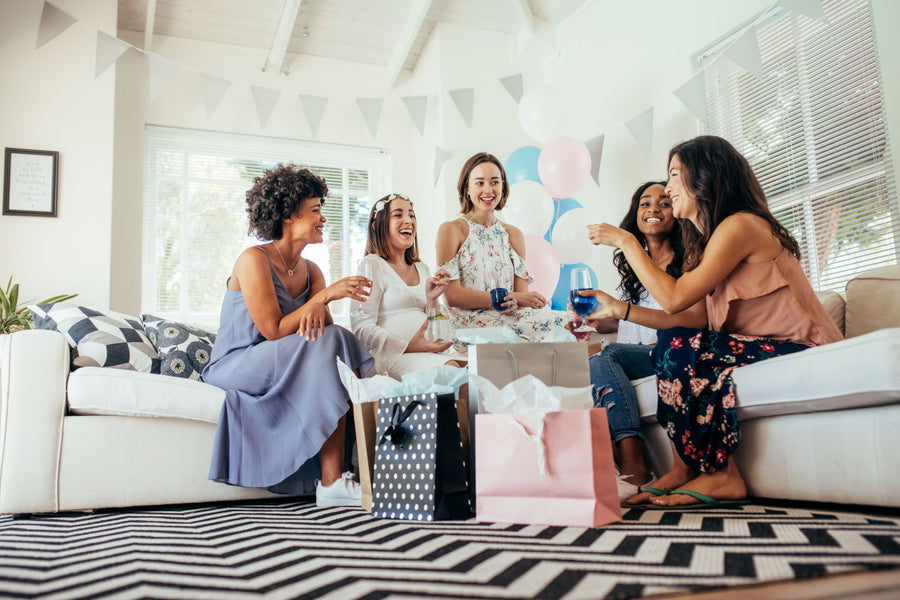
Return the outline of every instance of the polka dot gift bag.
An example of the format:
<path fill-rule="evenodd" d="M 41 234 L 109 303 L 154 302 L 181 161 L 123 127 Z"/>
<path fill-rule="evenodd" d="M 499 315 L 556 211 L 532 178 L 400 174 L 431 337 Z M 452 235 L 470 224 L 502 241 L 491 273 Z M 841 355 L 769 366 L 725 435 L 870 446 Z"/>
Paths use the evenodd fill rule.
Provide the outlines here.
<path fill-rule="evenodd" d="M 373 515 L 384 518 L 425 521 L 469 518 L 473 515 L 468 493 L 467 478 L 456 405 L 453 394 L 439 394 L 431 393 L 382 398 L 378 400 L 373 490 Z"/>

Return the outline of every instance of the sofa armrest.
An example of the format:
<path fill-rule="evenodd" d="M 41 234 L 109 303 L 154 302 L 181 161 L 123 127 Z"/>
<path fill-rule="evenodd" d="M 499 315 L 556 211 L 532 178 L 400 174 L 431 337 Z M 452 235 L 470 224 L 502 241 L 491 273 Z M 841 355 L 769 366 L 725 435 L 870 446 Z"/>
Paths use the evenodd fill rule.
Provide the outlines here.
<path fill-rule="evenodd" d="M 70 351 L 64 336 L 56 331 L 38 330 L 26 330 L 2 336 L 0 342 L 0 513 L 56 512 L 58 508 L 58 476 L 64 415 L 66 411 L 66 384 L 70 366 Z"/>

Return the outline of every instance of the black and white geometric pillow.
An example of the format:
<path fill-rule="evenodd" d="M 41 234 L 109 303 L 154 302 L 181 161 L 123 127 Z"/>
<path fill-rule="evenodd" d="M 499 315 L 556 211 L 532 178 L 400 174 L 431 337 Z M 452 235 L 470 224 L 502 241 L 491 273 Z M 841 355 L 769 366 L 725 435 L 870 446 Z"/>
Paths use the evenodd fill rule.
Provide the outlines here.
<path fill-rule="evenodd" d="M 161 374 L 195 380 L 199 380 L 203 369 L 208 363 L 216 336 L 212 333 L 176 322 L 149 315 L 142 315 L 145 330 L 158 351 L 161 361 Z"/>
<path fill-rule="evenodd" d="M 159 372 L 160 359 L 154 347 L 145 333 L 141 323 L 137 318 L 109 311 L 101 311 L 64 302 L 29 306 L 36 328 L 55 330 L 63 334 L 71 347 L 75 349 L 72 368 L 87 366 L 109 367 L 142 372 Z"/>

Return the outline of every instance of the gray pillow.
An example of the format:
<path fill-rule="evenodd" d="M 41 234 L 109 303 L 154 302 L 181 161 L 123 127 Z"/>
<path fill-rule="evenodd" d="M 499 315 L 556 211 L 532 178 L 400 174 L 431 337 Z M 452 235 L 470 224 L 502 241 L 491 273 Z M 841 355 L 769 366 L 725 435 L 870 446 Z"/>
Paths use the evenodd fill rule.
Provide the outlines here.
<path fill-rule="evenodd" d="M 173 321 L 151 315 L 142 315 L 145 330 L 160 356 L 160 374 L 195 380 L 199 380 L 203 369 L 208 364 L 216 335 L 210 332 Z"/>

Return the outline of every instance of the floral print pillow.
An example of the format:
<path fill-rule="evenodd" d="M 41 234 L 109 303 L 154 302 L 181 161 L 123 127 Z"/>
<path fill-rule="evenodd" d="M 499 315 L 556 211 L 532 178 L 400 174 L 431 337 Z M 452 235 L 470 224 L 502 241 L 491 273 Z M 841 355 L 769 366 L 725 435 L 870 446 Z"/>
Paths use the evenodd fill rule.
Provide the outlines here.
<path fill-rule="evenodd" d="M 179 323 L 150 315 L 141 315 L 145 331 L 160 355 L 160 374 L 195 380 L 199 380 L 203 369 L 208 364 L 215 339 L 215 334 Z"/>

